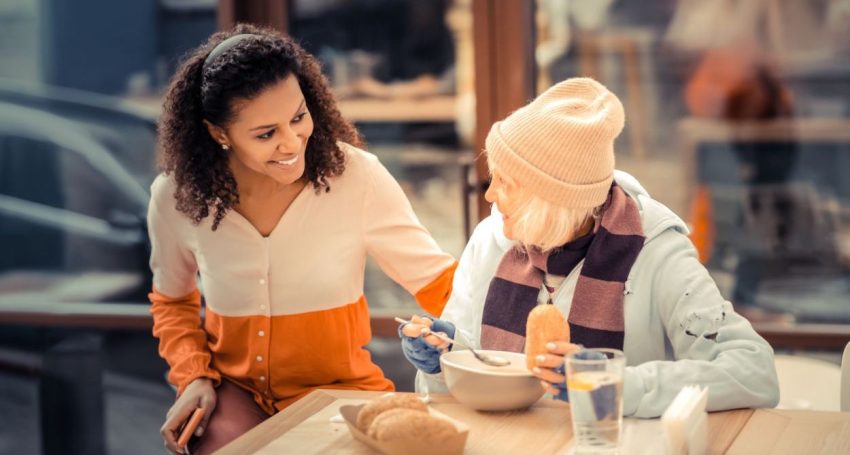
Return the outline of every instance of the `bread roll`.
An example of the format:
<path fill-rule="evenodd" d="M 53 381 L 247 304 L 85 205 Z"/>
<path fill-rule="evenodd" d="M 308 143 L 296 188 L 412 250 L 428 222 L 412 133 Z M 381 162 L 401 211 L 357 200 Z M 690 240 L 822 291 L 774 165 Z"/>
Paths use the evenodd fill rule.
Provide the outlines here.
<path fill-rule="evenodd" d="M 546 343 L 553 341 L 570 341 L 570 333 L 569 326 L 565 318 L 555 305 L 549 304 L 537 305 L 529 314 L 526 327 L 526 342 L 525 347 L 527 367 L 530 370 L 537 365 L 536 359 L 537 355 L 549 353 L 546 348 Z"/>
<path fill-rule="evenodd" d="M 414 395 L 408 394 L 395 394 L 391 395 L 386 395 L 371 401 L 360 410 L 357 417 L 356 425 L 362 432 L 366 433 L 369 429 L 374 419 L 380 414 L 386 411 L 397 408 L 408 409 L 418 412 L 423 412 L 427 413 L 427 406 Z"/>
<path fill-rule="evenodd" d="M 396 408 L 383 412 L 374 419 L 368 431 L 370 437 L 382 442 L 387 442 L 399 439 L 416 443 L 438 445 L 457 434 L 457 430 L 453 424 L 447 421 L 416 410 Z"/>

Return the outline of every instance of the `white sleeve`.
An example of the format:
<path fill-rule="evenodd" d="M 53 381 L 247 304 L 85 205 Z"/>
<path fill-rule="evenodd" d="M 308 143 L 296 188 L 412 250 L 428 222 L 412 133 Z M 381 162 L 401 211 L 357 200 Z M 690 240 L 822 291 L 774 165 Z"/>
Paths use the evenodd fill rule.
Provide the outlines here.
<path fill-rule="evenodd" d="M 488 222 L 484 219 L 476 228 L 462 254 L 453 278 L 452 293 L 444 309 L 440 319 L 454 324 L 456 331 L 455 338 L 459 334 L 475 348 L 480 348 L 479 332 L 481 327 L 475 327 L 479 323 L 484 303 L 482 299 L 476 299 L 476 286 L 489 285 L 489 280 L 477 275 L 482 268 L 479 257 L 482 249 L 491 235 Z M 448 393 L 442 374 L 425 374 L 418 370 L 415 384 L 417 392 L 424 392 L 424 386 L 432 393 Z M 466 349 L 464 345 L 455 343 L 451 350 Z"/>
<path fill-rule="evenodd" d="M 147 221 L 151 250 L 150 260 L 149 264 L 153 274 L 153 287 L 163 295 L 174 298 L 182 297 L 190 293 L 197 288 L 197 279 L 198 267 L 194 255 L 178 231 L 179 215 L 174 209 L 163 205 L 174 203 L 170 192 L 171 188 L 167 184 L 164 176 L 159 176 L 152 185 L 152 196 L 149 204 Z"/>
<path fill-rule="evenodd" d="M 651 275 L 643 284 L 652 286 L 652 291 L 645 294 L 654 299 L 653 306 L 660 317 L 673 350 L 675 360 L 647 362 L 636 366 L 626 367 L 624 382 L 624 414 L 647 418 L 660 416 L 683 386 L 693 384 L 707 387 L 709 392 L 707 407 L 709 411 L 753 407 L 774 407 L 779 399 L 778 383 L 771 346 L 756 333 L 748 321 L 733 311 L 731 306 L 721 295 L 713 280 L 697 258 L 696 252 L 688 238 L 679 232 L 671 230 L 662 234 L 646 246 L 660 249 L 652 254 L 659 259 L 655 264 L 646 264 L 651 270 L 643 271 Z"/>
<path fill-rule="evenodd" d="M 378 160 L 373 157 L 366 160 L 372 180 L 364 197 L 363 227 L 366 249 L 377 264 L 390 278 L 414 295 L 421 307 L 431 314 L 440 315 L 450 291 L 451 275 L 454 269 L 455 259 L 443 251 L 415 215 L 410 203 L 399 184 Z"/>
<path fill-rule="evenodd" d="M 503 247 L 497 239 L 497 234 L 501 234 L 501 223 L 492 215 L 480 222 L 476 227 L 460 258 L 454 277 L 452 293 L 443 311 L 441 319 L 453 323 L 462 336 L 461 344 L 466 340 L 476 349 L 480 348 L 481 323 L 487 291 L 496 269 L 504 253 Z"/>

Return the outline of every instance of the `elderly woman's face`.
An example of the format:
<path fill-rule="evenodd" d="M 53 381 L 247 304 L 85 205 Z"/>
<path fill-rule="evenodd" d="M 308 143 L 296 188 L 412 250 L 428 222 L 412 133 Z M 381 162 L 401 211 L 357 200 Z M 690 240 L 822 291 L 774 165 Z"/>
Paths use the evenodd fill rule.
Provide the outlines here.
<path fill-rule="evenodd" d="M 513 239 L 513 221 L 512 217 L 515 213 L 518 205 L 517 196 L 517 192 L 518 188 L 515 182 L 505 177 L 498 169 L 491 169 L 492 176 L 489 188 L 485 194 L 485 199 L 491 203 L 495 203 L 499 211 L 503 214 L 504 225 L 503 229 L 505 234 L 509 239 Z"/>

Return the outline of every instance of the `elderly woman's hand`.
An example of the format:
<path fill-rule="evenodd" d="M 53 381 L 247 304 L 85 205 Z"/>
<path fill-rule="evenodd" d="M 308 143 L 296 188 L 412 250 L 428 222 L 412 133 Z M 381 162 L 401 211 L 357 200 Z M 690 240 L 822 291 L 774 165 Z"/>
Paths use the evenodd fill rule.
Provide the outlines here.
<path fill-rule="evenodd" d="M 432 374 L 440 372 L 439 356 L 442 351 L 449 348 L 450 344 L 439 339 L 430 333 L 438 332 L 454 339 L 455 327 L 452 323 L 431 317 L 421 317 L 414 315 L 410 323 L 401 325 L 398 330 L 402 341 L 402 349 L 405 356 L 416 368 L 425 373 Z"/>
<path fill-rule="evenodd" d="M 532 371 L 534 375 L 540 379 L 547 392 L 553 395 L 555 399 L 568 401 L 566 386 L 566 379 L 564 371 L 564 359 L 565 355 L 581 350 L 581 346 L 563 341 L 553 341 L 546 344 L 549 353 L 538 355 L 535 360 L 537 366 Z"/>

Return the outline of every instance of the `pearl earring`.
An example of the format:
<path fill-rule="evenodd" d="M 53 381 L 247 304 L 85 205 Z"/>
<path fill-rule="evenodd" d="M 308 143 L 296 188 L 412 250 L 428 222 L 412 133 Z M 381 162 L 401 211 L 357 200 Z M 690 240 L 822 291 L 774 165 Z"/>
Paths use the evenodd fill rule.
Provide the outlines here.
<path fill-rule="evenodd" d="M 226 151 L 229 150 L 230 147 L 226 144 L 221 144 L 221 148 Z"/>

